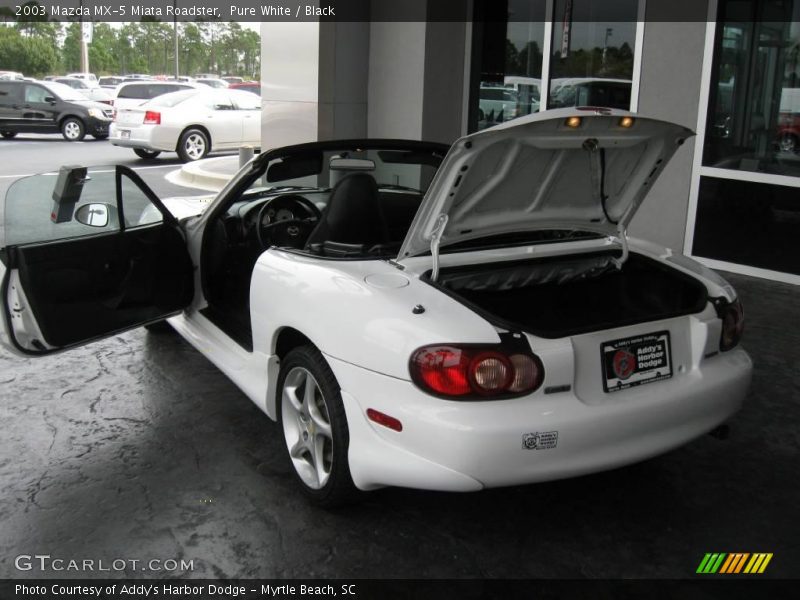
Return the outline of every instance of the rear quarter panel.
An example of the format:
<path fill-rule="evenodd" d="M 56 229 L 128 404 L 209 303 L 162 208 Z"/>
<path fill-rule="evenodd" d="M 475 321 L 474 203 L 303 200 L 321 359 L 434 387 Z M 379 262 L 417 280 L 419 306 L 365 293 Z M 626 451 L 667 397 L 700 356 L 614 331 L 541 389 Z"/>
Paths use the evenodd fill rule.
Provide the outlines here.
<path fill-rule="evenodd" d="M 279 332 L 286 327 L 292 327 L 305 335 L 325 354 L 364 368 L 402 379 L 409 379 L 408 362 L 413 351 L 426 344 L 454 342 L 467 343 L 496 343 L 500 341 L 494 327 L 473 312 L 429 285 L 381 260 L 357 261 L 325 260 L 277 250 L 270 250 L 261 255 L 255 267 L 251 283 L 250 298 L 255 350 L 272 355 Z M 400 287 L 380 287 L 367 282 L 376 276 Z M 426 308 L 420 315 L 411 312 L 417 304 Z"/>

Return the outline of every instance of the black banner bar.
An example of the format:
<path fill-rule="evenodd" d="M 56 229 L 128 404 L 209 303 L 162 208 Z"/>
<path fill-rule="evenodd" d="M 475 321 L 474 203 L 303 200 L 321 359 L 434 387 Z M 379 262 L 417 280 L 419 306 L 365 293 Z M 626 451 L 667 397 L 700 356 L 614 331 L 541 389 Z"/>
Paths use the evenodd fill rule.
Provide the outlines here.
<path fill-rule="evenodd" d="M 512 10 L 511 3 L 503 0 L 11 0 L 0 0 L 0 22 L 28 21 L 33 20 L 114 22 L 151 21 L 228 21 L 281 22 L 333 21 L 346 22 L 464 22 L 473 20 L 475 7 L 483 2 L 498 2 L 498 8 L 490 18 L 505 22 L 527 22 L 532 14 L 544 14 L 545 0 L 530 0 L 530 10 Z M 616 22 L 635 21 L 639 18 L 636 0 L 585 0 L 571 12 L 571 22 L 612 21 Z M 645 21 L 703 22 L 708 19 L 706 3 L 686 0 L 659 0 L 646 3 Z M 798 19 L 796 3 L 786 2 L 769 10 L 769 21 L 789 21 Z M 552 14 L 551 20 L 562 18 Z"/>
<path fill-rule="evenodd" d="M 758 576 L 699 576 L 693 579 L 679 580 L 495 580 L 473 579 L 451 580 L 365 580 L 361 579 L 307 580 L 256 580 L 246 579 L 221 581 L 205 580 L 110 580 L 49 579 L 0 580 L 0 599 L 5 600 L 84 600 L 91 599 L 114 600 L 164 599 L 177 600 L 228 600 L 307 599 L 380 600 L 454 599 L 541 600 L 567 598 L 571 600 L 623 600 L 628 599 L 669 600 L 761 598 L 775 599 L 794 597 L 799 580 L 779 580 L 762 578 Z"/>

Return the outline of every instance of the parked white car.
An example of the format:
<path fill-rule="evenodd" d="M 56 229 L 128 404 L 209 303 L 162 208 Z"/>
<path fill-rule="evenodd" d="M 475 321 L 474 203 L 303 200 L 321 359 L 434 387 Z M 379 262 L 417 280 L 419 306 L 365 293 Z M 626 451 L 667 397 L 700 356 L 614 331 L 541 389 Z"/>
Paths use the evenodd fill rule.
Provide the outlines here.
<path fill-rule="evenodd" d="M 683 127 L 622 112 L 566 109 L 528 116 L 456 141 L 450 149 L 442 144 L 379 140 L 327 141 L 271 150 L 249 162 L 216 198 L 159 200 L 130 168 L 69 170 L 59 176 L 20 179 L 8 190 L 3 258 L 3 342 L 22 356 L 47 354 L 163 318 L 234 381 L 269 417 L 281 423 L 287 458 L 303 491 L 315 502 L 328 506 L 347 500 L 353 492 L 389 485 L 460 492 L 550 480 L 614 468 L 664 453 L 716 428 L 740 408 L 751 379 L 751 360 L 739 344 L 744 318 L 734 290 L 722 277 L 687 257 L 626 235 L 628 223 L 679 145 L 694 134 Z"/>
<path fill-rule="evenodd" d="M 91 73 L 86 73 L 76 72 L 74 73 L 70 73 L 65 76 L 68 77 L 80 79 L 92 84 L 97 85 L 98 80 L 95 74 Z"/>
<path fill-rule="evenodd" d="M 247 92 L 232 90 L 192 89 L 159 96 L 135 108 L 117 109 L 110 131 L 110 138 L 113 145 L 132 148 L 137 155 L 145 160 L 155 158 L 163 151 L 176 152 L 184 162 L 195 161 L 206 157 L 213 150 L 235 149 L 245 145 L 260 146 L 261 128 L 261 102 L 259 97 Z"/>
<path fill-rule="evenodd" d="M 218 78 L 195 78 L 195 83 L 218 89 L 224 89 L 230 86 L 228 82 L 222 79 Z"/>
<path fill-rule="evenodd" d="M 112 104 L 113 95 L 110 91 L 101 87 L 95 83 L 93 85 L 86 82 L 85 80 L 72 77 L 56 77 L 52 81 L 66 85 L 74 89 L 87 99 L 108 104 Z"/>
<path fill-rule="evenodd" d="M 173 92 L 199 88 L 207 89 L 191 82 L 162 81 L 152 80 L 146 80 L 142 81 L 129 81 L 123 82 L 116 86 L 113 96 L 113 104 L 116 110 L 128 109 L 139 106 L 156 97 Z"/>

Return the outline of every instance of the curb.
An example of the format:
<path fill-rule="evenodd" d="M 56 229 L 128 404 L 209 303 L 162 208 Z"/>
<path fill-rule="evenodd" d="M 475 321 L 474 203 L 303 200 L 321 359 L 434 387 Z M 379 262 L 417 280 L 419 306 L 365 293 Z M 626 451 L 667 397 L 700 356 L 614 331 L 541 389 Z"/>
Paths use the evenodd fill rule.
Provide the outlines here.
<path fill-rule="evenodd" d="M 226 185 L 238 170 L 238 156 L 222 156 L 185 164 L 179 169 L 168 173 L 165 177 L 170 183 L 181 186 L 210 191 L 219 191 Z M 208 170 L 207 165 L 219 163 L 224 161 L 232 163 L 232 169 L 230 173 L 219 172 Z"/>

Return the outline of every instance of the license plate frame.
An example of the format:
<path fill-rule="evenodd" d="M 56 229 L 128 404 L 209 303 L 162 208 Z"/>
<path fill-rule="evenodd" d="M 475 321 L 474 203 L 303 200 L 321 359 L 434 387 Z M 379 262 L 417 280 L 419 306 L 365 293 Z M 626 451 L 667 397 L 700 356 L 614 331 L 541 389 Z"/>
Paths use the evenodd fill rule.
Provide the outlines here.
<path fill-rule="evenodd" d="M 603 388 L 607 394 L 646 384 L 653 383 L 671 378 L 673 374 L 673 366 L 671 353 L 672 345 L 669 331 L 664 330 L 651 333 L 641 334 L 604 342 L 600 344 L 601 372 Z"/>
<path fill-rule="evenodd" d="M 131 131 L 129 130 L 121 130 L 119 131 L 120 135 L 120 139 L 130 139 Z"/>

